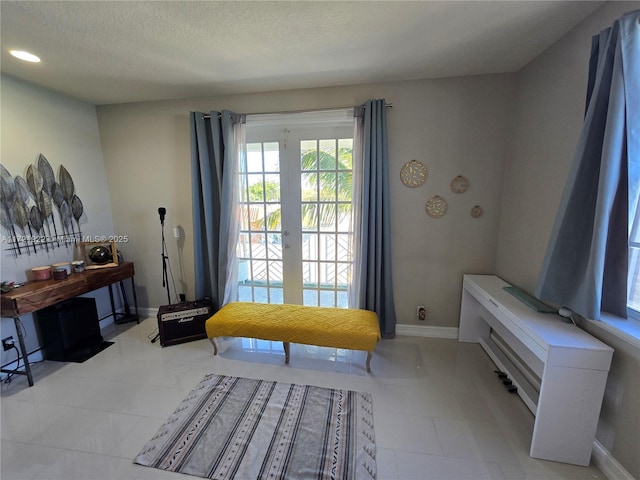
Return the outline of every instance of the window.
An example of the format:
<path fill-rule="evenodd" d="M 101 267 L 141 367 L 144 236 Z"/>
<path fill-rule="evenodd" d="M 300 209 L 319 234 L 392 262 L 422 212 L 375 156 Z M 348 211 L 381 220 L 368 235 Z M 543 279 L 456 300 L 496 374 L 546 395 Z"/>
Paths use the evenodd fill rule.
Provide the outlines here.
<path fill-rule="evenodd" d="M 248 116 L 246 128 L 247 159 L 240 169 L 240 180 L 242 220 L 237 250 L 238 268 L 238 300 L 265 303 L 285 303 L 348 308 L 348 288 L 352 272 L 351 225 L 353 127 L 353 111 L 270 116 Z"/>
<path fill-rule="evenodd" d="M 628 262 L 628 293 L 627 300 L 628 316 L 640 321 L 640 208 L 637 208 L 634 220 L 630 228 Z"/>

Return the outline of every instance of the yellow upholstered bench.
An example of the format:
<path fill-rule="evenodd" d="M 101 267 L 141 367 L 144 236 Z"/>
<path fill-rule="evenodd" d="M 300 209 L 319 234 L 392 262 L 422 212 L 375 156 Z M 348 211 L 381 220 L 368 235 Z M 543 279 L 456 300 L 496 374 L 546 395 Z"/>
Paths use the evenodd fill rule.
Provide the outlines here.
<path fill-rule="evenodd" d="M 214 354 L 218 353 L 214 338 L 225 336 L 255 338 L 283 342 L 285 353 L 285 363 L 289 363 L 289 342 L 329 347 L 367 351 L 366 369 L 370 373 L 370 362 L 374 348 L 381 337 L 377 315 L 373 312 L 364 310 L 306 306 L 284 304 L 284 305 L 237 302 L 227 304 L 205 322 L 206 332 L 214 348 Z"/>

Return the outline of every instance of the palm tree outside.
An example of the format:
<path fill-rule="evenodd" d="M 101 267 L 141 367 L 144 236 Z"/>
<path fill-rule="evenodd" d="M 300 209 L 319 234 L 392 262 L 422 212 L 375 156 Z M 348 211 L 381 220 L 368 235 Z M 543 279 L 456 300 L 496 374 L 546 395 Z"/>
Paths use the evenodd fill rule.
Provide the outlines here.
<path fill-rule="evenodd" d="M 352 182 L 352 148 L 343 147 L 338 150 L 336 173 L 336 151 L 314 150 L 303 151 L 301 155 L 302 185 L 302 230 L 314 229 L 317 225 L 330 224 L 337 216 L 338 224 L 351 216 Z M 273 181 L 266 181 L 249 185 L 249 202 L 280 202 L 280 183 Z M 256 220 L 256 225 L 262 229 L 266 226 L 266 230 L 279 230 L 281 223 L 281 208 L 277 208 L 266 216 Z M 320 200 L 334 201 L 334 203 L 317 203 L 318 191 Z M 335 203 L 336 198 L 339 203 Z"/>
<path fill-rule="evenodd" d="M 350 271 L 350 254 L 350 235 L 352 186 L 352 139 L 335 139 L 331 140 L 301 140 L 300 145 L 300 206 L 303 247 L 303 276 L 304 304 L 314 304 L 330 306 L 346 306 L 346 292 Z M 265 174 L 261 176 L 246 175 L 247 184 L 254 178 L 254 182 L 246 185 L 243 206 L 246 232 L 241 236 L 238 256 L 241 261 L 249 262 L 249 271 L 245 278 L 238 278 L 242 285 L 243 279 L 251 285 L 253 292 L 250 301 L 256 301 L 255 293 L 263 287 L 269 303 L 279 303 L 280 293 L 276 292 L 276 302 L 271 297 L 273 287 L 280 288 L 282 284 L 282 218 L 280 176 Z"/>

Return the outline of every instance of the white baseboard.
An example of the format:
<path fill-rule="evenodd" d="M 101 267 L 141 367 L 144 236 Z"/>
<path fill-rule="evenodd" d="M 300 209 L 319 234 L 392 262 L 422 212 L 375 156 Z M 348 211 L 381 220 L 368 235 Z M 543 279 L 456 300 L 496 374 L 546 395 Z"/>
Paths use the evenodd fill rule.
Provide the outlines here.
<path fill-rule="evenodd" d="M 595 440 L 592 453 L 592 459 L 595 466 L 610 480 L 636 480 L 611 454 L 608 450 L 605 449 L 599 441 Z"/>
<path fill-rule="evenodd" d="M 157 308 L 139 308 L 139 315 L 141 320 L 144 318 L 153 317 L 157 317 L 157 316 L 159 309 Z"/>
<path fill-rule="evenodd" d="M 454 327 L 446 327 L 414 325 L 400 324 L 396 324 L 396 334 L 401 335 L 436 338 L 457 339 L 458 337 L 458 328 Z"/>
<path fill-rule="evenodd" d="M 132 311 L 132 314 L 137 314 L 139 321 L 141 321 L 146 318 L 153 317 L 157 317 L 158 308 L 138 308 L 137 311 Z M 99 323 L 101 329 L 115 323 L 112 313 L 102 319 Z M 120 308 L 115 311 L 119 314 L 124 314 L 124 308 Z"/>

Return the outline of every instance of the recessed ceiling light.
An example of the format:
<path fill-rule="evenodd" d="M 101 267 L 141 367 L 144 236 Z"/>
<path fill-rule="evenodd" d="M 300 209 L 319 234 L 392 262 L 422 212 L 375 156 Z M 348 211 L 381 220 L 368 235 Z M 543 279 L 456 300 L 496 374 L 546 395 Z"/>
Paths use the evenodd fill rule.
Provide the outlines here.
<path fill-rule="evenodd" d="M 41 62 L 41 59 L 37 56 L 25 51 L 16 50 L 12 50 L 11 49 L 10 54 L 19 59 L 29 62 L 36 63 Z"/>

